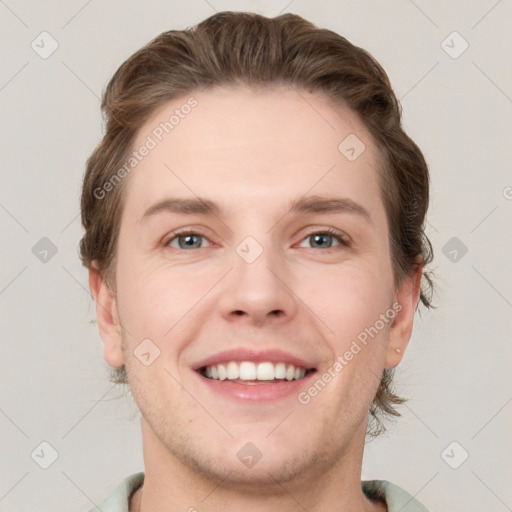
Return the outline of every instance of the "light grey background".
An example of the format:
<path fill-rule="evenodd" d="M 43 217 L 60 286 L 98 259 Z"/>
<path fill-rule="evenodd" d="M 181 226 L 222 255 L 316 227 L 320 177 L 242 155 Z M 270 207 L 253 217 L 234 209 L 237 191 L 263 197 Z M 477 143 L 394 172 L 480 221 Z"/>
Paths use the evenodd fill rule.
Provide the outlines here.
<path fill-rule="evenodd" d="M 0 306 L 2 343 L 0 413 L 0 511 L 84 511 L 100 501 L 127 475 L 143 469 L 139 423 L 134 403 L 108 381 L 85 270 L 79 263 L 77 245 L 82 233 L 79 217 L 79 194 L 85 160 L 101 137 L 100 96 L 111 75 L 128 56 L 162 31 L 189 27 L 218 10 L 251 10 L 271 16 L 293 11 L 369 50 L 383 64 L 403 105 L 405 127 L 424 151 L 432 172 L 432 197 L 428 233 L 434 245 L 438 309 L 417 318 L 414 334 L 397 377 L 399 392 L 411 398 L 401 409 L 402 415 L 385 436 L 366 445 L 363 478 L 389 479 L 414 495 L 432 511 L 512 510 L 512 393 L 510 365 L 512 361 L 511 322 L 512 303 L 511 238 L 512 227 L 511 120 L 512 107 L 511 34 L 512 6 L 510 1 L 314 1 L 235 1 L 217 0 L 124 2 L 0 0 L 0 113 L 2 124 L 0 211 L 2 254 L 0 273 Z M 31 250 L 45 236 L 57 247 L 57 253 L 43 263 Z M 46 30 L 58 43 L 57 51 L 44 60 L 30 45 L 48 52 L 51 42 L 39 34 Z M 40 442 L 47 441 L 59 456 L 47 470 L 38 465 L 51 462 L 52 449 Z M 467 451 L 470 457 L 455 470 L 462 459 Z"/>

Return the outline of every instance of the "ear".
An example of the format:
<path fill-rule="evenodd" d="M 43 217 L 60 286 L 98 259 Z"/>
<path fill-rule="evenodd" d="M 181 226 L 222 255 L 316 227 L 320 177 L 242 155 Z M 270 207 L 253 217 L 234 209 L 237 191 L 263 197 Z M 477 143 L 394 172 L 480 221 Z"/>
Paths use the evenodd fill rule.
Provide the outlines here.
<path fill-rule="evenodd" d="M 412 333 L 414 316 L 418 302 L 420 293 L 420 287 L 423 268 L 422 265 L 415 273 L 405 279 L 395 293 L 393 308 L 398 313 L 393 320 L 389 332 L 389 337 L 386 355 L 385 368 L 388 369 L 397 366 L 401 361 L 410 339 Z"/>
<path fill-rule="evenodd" d="M 103 343 L 103 353 L 105 361 L 110 365 L 114 367 L 122 367 L 124 363 L 124 358 L 121 347 L 121 330 L 118 318 L 116 298 L 106 283 L 95 262 L 94 261 L 89 270 L 89 286 L 95 301 L 96 313 L 99 330 Z"/>

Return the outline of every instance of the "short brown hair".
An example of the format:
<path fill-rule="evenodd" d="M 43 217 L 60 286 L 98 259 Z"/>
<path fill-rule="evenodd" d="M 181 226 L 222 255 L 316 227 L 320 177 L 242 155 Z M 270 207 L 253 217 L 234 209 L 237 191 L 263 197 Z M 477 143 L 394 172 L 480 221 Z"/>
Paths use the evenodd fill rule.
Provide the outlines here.
<path fill-rule="evenodd" d="M 156 110 L 172 99 L 209 87 L 245 85 L 256 87 L 291 86 L 296 89 L 319 93 L 347 106 L 357 113 L 372 135 L 382 158 L 380 173 L 381 190 L 390 228 L 389 236 L 394 277 L 396 287 L 407 277 L 422 268 L 423 280 L 420 298 L 425 307 L 431 307 L 433 282 L 426 268 L 433 256 L 431 244 L 424 231 L 425 220 L 429 199 L 429 171 L 422 152 L 403 130 L 401 124 L 401 108 L 384 70 L 369 53 L 333 31 L 318 28 L 298 15 L 290 14 L 269 18 L 257 14 L 240 12 L 220 12 L 189 29 L 164 32 L 126 60 L 114 74 L 104 93 L 101 107 L 106 121 L 106 133 L 88 160 L 83 182 L 81 201 L 81 217 L 85 232 L 80 244 L 81 261 L 88 269 L 92 264 L 100 271 L 110 287 L 115 291 L 116 246 L 124 202 L 125 183 L 121 183 L 103 197 L 98 198 L 97 190 L 114 177 L 129 155 L 138 130 Z M 392 391 L 393 369 L 385 369 L 377 392 L 369 412 L 374 422 L 369 434 L 376 435 L 386 430 L 377 413 L 400 416 L 393 406 L 405 401 Z M 110 377 L 113 382 L 126 383 L 126 373 L 123 367 L 113 370 Z"/>

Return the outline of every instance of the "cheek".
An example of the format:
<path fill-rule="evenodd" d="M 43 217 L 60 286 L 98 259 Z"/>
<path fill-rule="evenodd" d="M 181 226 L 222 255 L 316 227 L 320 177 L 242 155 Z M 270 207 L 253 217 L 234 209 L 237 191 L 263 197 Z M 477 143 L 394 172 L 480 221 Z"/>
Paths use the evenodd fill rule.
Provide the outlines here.
<path fill-rule="evenodd" d="M 157 340 L 163 339 L 165 334 L 172 326 L 176 322 L 175 315 L 179 314 L 179 305 L 183 303 L 181 295 L 182 285 L 172 281 L 164 275 L 156 273 L 128 257 L 118 261 L 117 282 L 117 291 L 118 309 L 121 320 L 124 324 L 128 333 L 126 339 L 131 345 L 140 341 L 145 338 Z"/>
<path fill-rule="evenodd" d="M 167 365 L 173 366 L 178 357 L 179 353 L 196 334 L 201 322 L 194 321 L 202 306 L 208 303 L 209 297 L 204 297 L 219 278 L 213 268 L 205 268 L 202 272 L 182 266 L 169 266 L 161 262 L 153 264 L 134 261 L 126 257 L 125 261 L 119 261 L 118 305 L 120 318 L 128 333 L 125 338 L 125 345 L 133 351 L 146 337 L 154 342 L 164 356 L 157 361 L 161 365 L 165 359 Z M 213 305 L 210 311 L 214 312 Z"/>
<path fill-rule="evenodd" d="M 329 345 L 330 357 L 318 375 L 319 379 L 328 380 L 324 403 L 334 405 L 342 410 L 348 411 L 354 421 L 361 420 L 373 398 L 378 387 L 385 359 L 389 327 L 392 320 L 385 315 L 393 312 L 388 294 L 383 292 L 383 284 L 373 279 L 362 278 L 356 279 L 353 273 L 354 281 L 345 280 L 338 283 L 344 286 L 338 290 L 331 303 L 326 301 L 324 306 L 329 313 L 322 317 L 335 334 L 324 338 Z M 345 420 L 339 419 L 340 424 Z"/>
<path fill-rule="evenodd" d="M 389 307 L 392 294 L 389 276 L 369 264 L 361 264 L 361 262 L 354 262 L 338 267 L 330 266 L 320 271 L 304 274 L 310 277 L 302 277 L 300 282 L 301 296 L 307 297 L 307 304 L 314 312 L 330 329 L 331 338 L 336 338 L 336 348 L 341 349 L 349 341 L 366 328 L 372 326 Z"/>

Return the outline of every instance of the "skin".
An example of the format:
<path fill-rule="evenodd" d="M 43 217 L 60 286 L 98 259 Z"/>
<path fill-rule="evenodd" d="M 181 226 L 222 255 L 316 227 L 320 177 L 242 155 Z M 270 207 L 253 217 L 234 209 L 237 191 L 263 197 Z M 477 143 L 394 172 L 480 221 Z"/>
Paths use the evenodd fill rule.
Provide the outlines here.
<path fill-rule="evenodd" d="M 287 88 L 257 91 L 242 87 L 210 89 L 193 95 L 199 104 L 138 165 L 125 182 L 127 194 L 120 227 L 115 286 L 111 291 L 99 273 L 91 268 L 89 280 L 96 307 L 105 360 L 115 368 L 125 364 L 132 393 L 140 409 L 145 469 L 144 487 L 131 500 L 130 511 L 198 510 L 211 512 L 291 510 L 350 510 L 355 512 L 387 510 L 386 505 L 370 502 L 361 491 L 361 467 L 368 411 L 384 368 L 398 366 L 410 338 L 419 292 L 421 269 L 395 289 L 389 247 L 387 221 L 378 181 L 378 153 L 367 129 L 355 113 L 320 95 Z M 319 375 L 332 366 L 338 355 L 344 354 L 358 334 L 374 324 L 395 303 L 401 304 L 401 311 L 307 404 L 299 404 L 296 394 L 273 403 L 241 404 L 215 393 L 199 382 L 191 367 L 200 360 L 228 348 L 243 346 L 282 349 L 314 362 Z M 216 201 L 225 211 L 220 215 L 162 213 L 140 221 L 147 208 L 166 197 L 198 197 Z M 291 214 L 291 202 L 306 195 L 346 197 L 367 209 L 369 220 L 351 212 Z M 133 147 L 141 146 L 154 128 L 189 98 L 174 99 L 159 110 L 139 131 Z M 367 149 L 352 163 L 337 148 L 348 134 L 357 134 Z M 147 367 L 132 352 L 147 337 L 160 349 L 160 356 Z M 251 235 L 264 250 L 250 265 L 236 253 L 236 247 Z M 256 445 L 263 456 L 251 469 L 244 467 L 236 454 L 248 441 Z M 348 247 L 328 237 L 326 249 L 309 236 L 331 227 L 350 239 Z M 165 245 L 181 227 L 198 233 L 197 248 L 180 248 L 178 238 Z"/>

